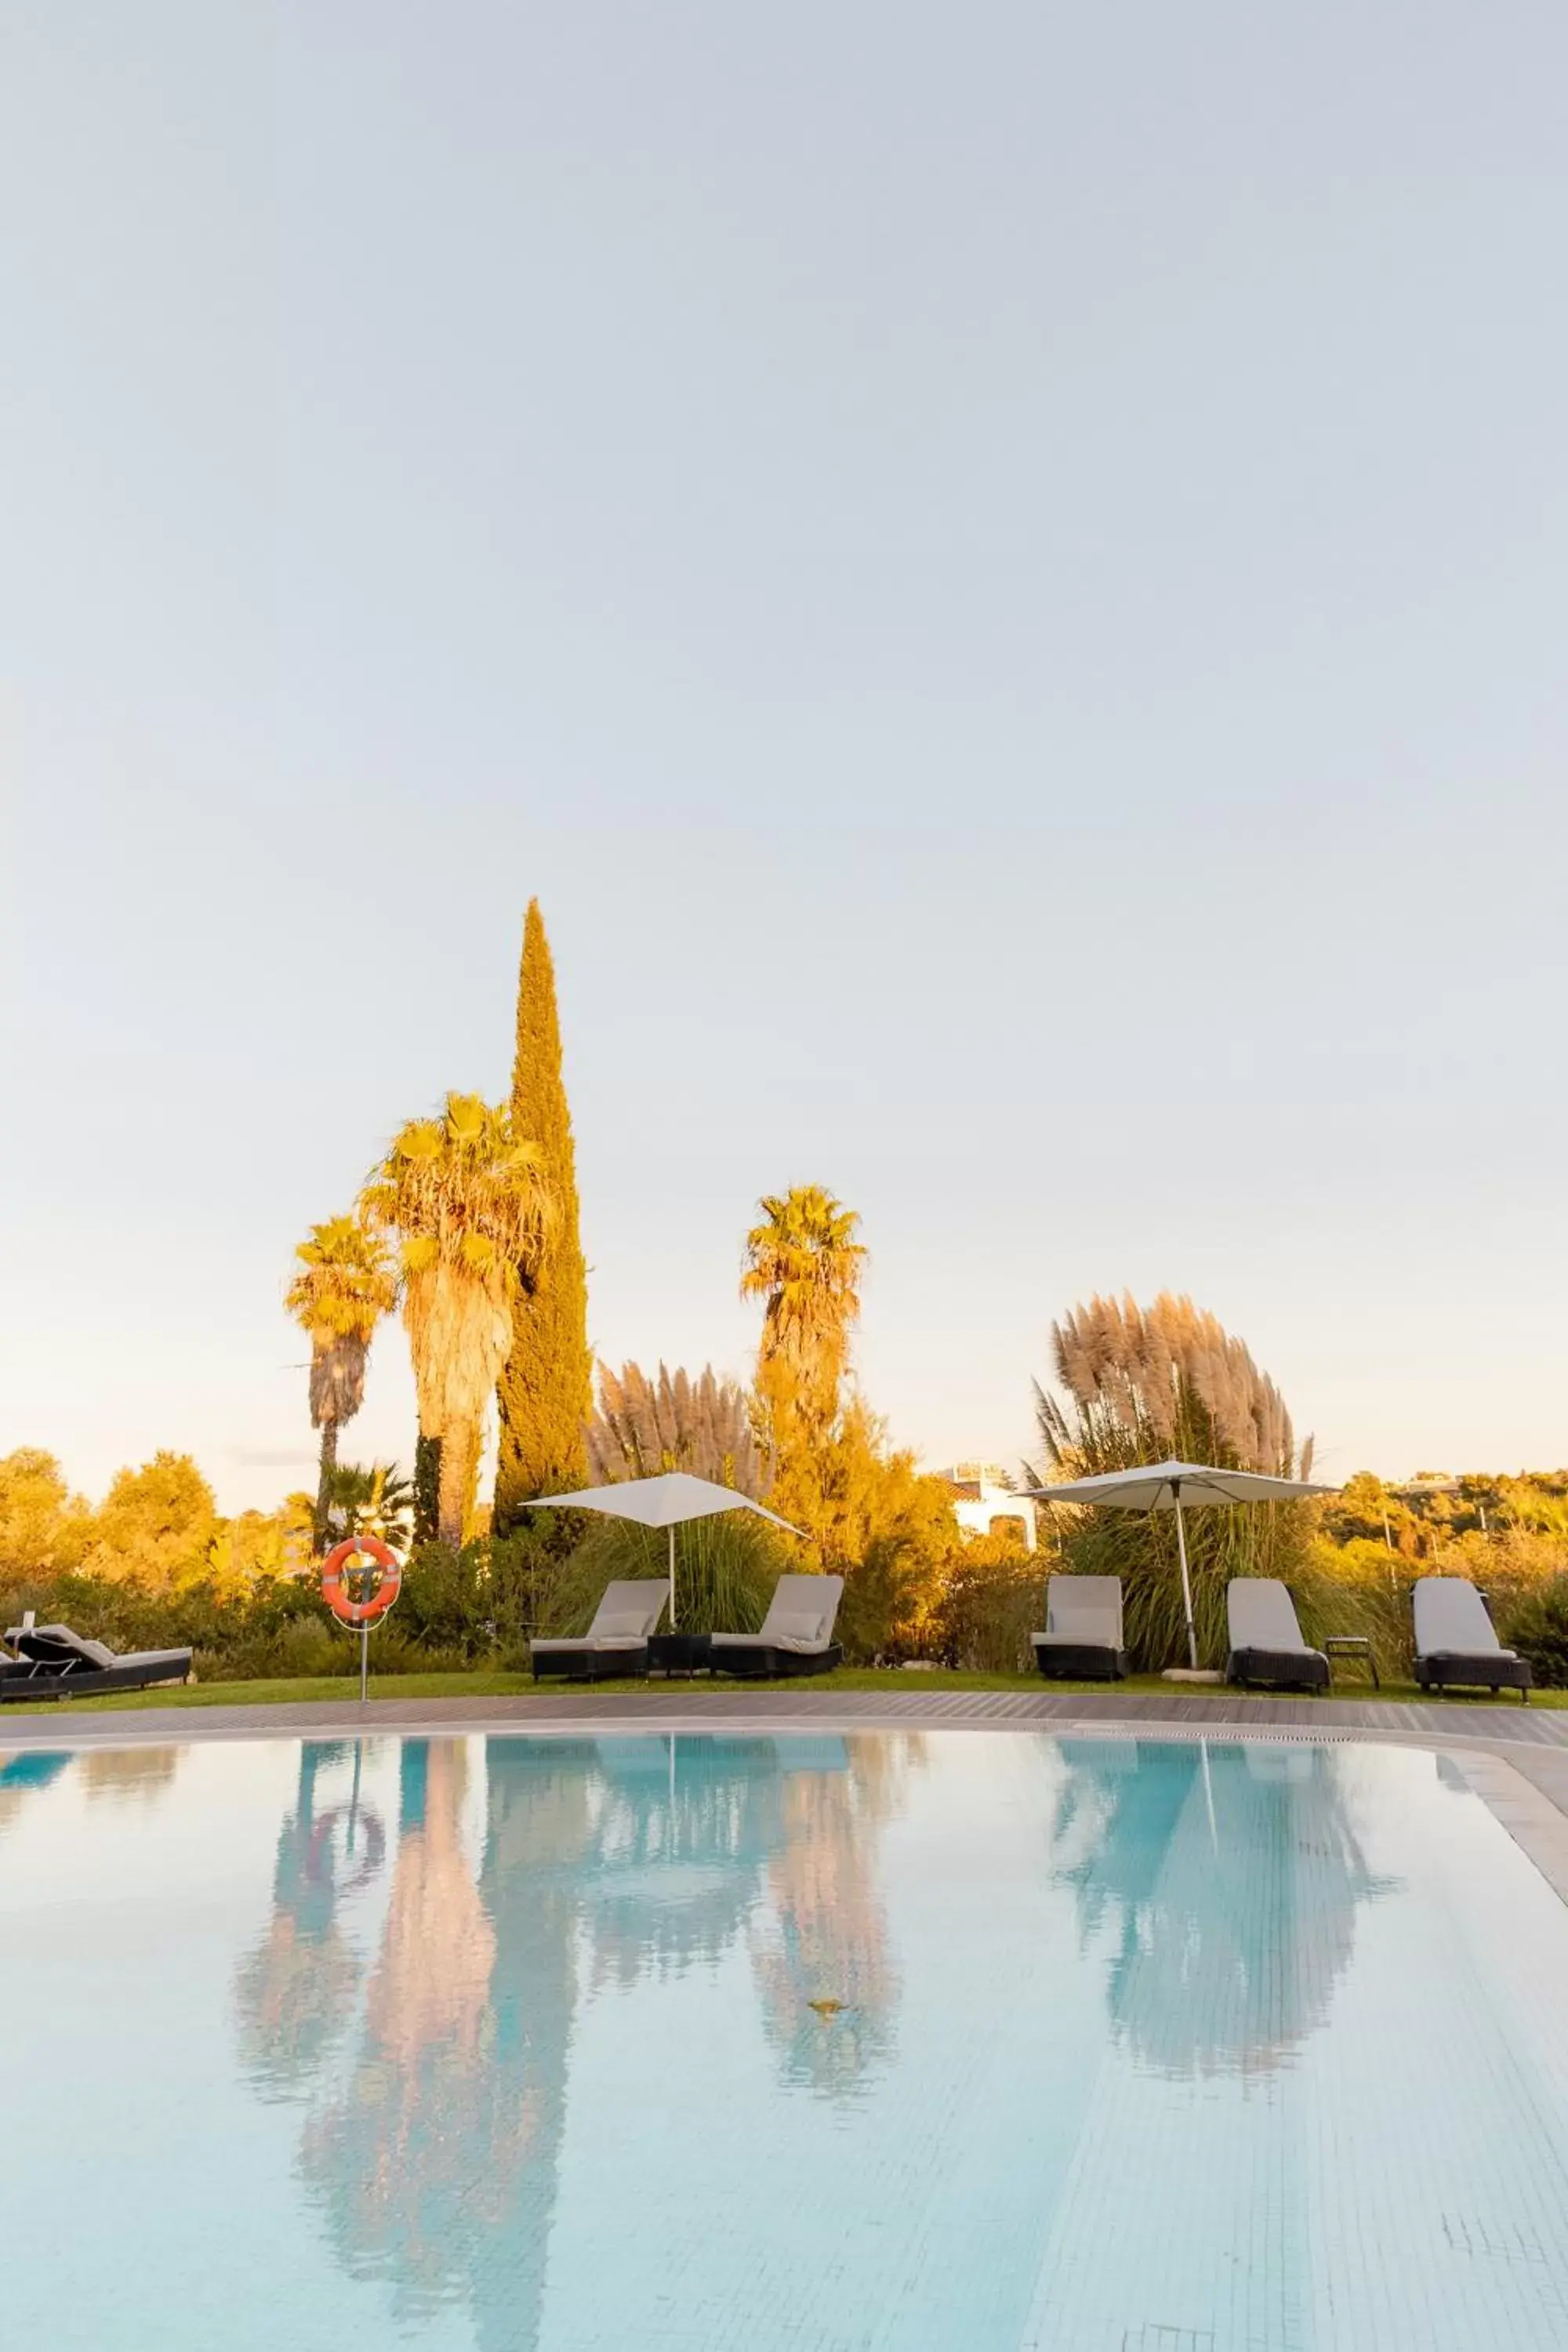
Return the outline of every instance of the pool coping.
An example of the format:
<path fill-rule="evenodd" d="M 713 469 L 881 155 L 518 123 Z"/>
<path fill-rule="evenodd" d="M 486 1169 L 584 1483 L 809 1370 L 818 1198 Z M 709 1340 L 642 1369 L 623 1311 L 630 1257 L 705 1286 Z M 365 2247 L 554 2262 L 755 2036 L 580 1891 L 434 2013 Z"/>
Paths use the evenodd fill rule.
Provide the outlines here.
<path fill-rule="evenodd" d="M 1505 1719 L 1475 1733 L 1425 1724 L 1310 1720 L 1284 1707 L 1270 1707 L 1268 1720 L 1125 1709 L 1084 1711 L 996 1704 L 1011 1694 L 943 1694 L 938 1705 L 904 1692 L 889 1706 L 876 1693 L 817 1694 L 810 1706 L 795 1706 L 782 1693 L 748 1700 L 740 1693 L 720 1709 L 710 1699 L 681 1703 L 671 1690 L 652 1708 L 645 1698 L 597 1700 L 586 1707 L 563 1699 L 549 1709 L 507 1698 L 355 1703 L 310 1702 L 274 1706 L 146 1709 L 74 1717 L 0 1715 L 0 1750 L 82 1750 L 266 1738 L 496 1736 L 543 1738 L 763 1733 L 786 1736 L 829 1732 L 1034 1731 L 1055 1737 L 1318 1746 L 1369 1743 L 1415 1748 L 1448 1760 L 1564 1903 L 1568 1905 L 1568 1747 L 1509 1736 Z"/>

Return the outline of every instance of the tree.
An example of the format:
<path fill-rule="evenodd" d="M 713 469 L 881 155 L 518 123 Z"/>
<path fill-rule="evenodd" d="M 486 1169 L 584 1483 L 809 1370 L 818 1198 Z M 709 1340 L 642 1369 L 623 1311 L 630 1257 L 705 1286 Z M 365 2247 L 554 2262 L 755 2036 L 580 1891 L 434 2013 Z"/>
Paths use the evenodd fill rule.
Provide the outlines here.
<path fill-rule="evenodd" d="M 830 1424 L 837 1412 L 840 1382 L 847 1366 L 850 1334 L 860 1318 L 859 1283 L 867 1252 L 855 1238 L 861 1219 L 820 1185 L 793 1187 L 786 1195 L 762 1197 L 763 1221 L 748 1232 L 741 1292 L 744 1299 L 761 1298 L 765 1306 L 758 1371 L 784 1370 L 795 1411 L 818 1428 Z"/>
<path fill-rule="evenodd" d="M 910 1655 L 921 1650 L 923 1629 L 936 1606 L 947 1564 L 959 1541 L 946 1480 L 921 1470 L 911 1450 L 889 1447 L 886 1424 L 854 1393 L 840 1412 L 827 1442 L 811 1448 L 812 1491 L 802 1477 L 795 1488 L 823 1567 L 847 1577 L 840 1633 L 847 1656 L 861 1664 L 894 1652 Z"/>
<path fill-rule="evenodd" d="M 763 1302 L 763 1324 L 757 1362 L 756 1394 L 761 1432 L 773 1464 L 773 1502 L 780 1514 L 816 1534 L 823 1517 L 823 1455 L 838 1419 L 842 1384 L 848 1367 L 850 1337 L 860 1312 L 859 1284 L 867 1253 L 855 1237 L 861 1221 L 823 1187 L 810 1184 L 761 1198 L 762 1219 L 747 1234 L 741 1296 Z"/>
<path fill-rule="evenodd" d="M 329 1496 L 329 1531 L 333 1543 L 351 1536 L 367 1535 L 384 1542 L 405 1559 L 412 1545 L 416 1519 L 414 1483 L 403 1475 L 395 1464 L 376 1463 L 373 1465 L 339 1464 L 333 1472 Z"/>
<path fill-rule="evenodd" d="M 661 1362 L 654 1381 L 635 1363 L 627 1362 L 617 1376 L 606 1364 L 599 1367 L 599 1401 L 587 1430 L 588 1469 L 595 1484 L 684 1471 L 761 1500 L 766 1490 L 765 1466 L 752 1431 L 751 1400 L 736 1381 L 720 1378 L 709 1366 L 694 1380 L 682 1369 L 671 1374 Z"/>
<path fill-rule="evenodd" d="M 328 1504 L 340 1427 L 358 1412 L 363 1399 L 369 1346 L 378 1321 L 396 1305 L 397 1283 L 394 1262 L 382 1236 L 353 1215 L 342 1215 L 313 1226 L 295 1253 L 302 1265 L 287 1292 L 286 1306 L 310 1338 L 310 1401 L 311 1425 L 321 1431 L 320 1471 L 312 1529 L 313 1549 L 319 1553 L 325 1548 Z"/>
<path fill-rule="evenodd" d="M 30 1574 L 67 1570 L 79 1565 L 89 1538 L 92 1515 L 86 1499 L 71 1495 L 57 1458 L 40 1449 L 26 1447 L 0 1460 L 0 1569 Z"/>
<path fill-rule="evenodd" d="M 308 1564 L 313 1549 L 315 1497 L 306 1494 L 289 1495 L 274 1511 L 247 1510 L 228 1520 L 220 1520 L 207 1557 L 204 1579 L 222 1594 L 225 1607 L 253 1594 L 258 1586 L 297 1576 Z"/>
<path fill-rule="evenodd" d="M 118 1472 L 96 1517 L 93 1543 L 83 1564 L 87 1573 L 110 1580 L 134 1581 L 157 1593 L 200 1580 L 206 1571 L 218 1525 L 213 1492 L 192 1458 L 162 1449 L 147 1464 Z"/>
<path fill-rule="evenodd" d="M 538 1264 L 552 1226 L 552 1203 L 537 1144 L 518 1136 L 509 1108 L 489 1107 L 479 1097 L 452 1093 L 439 1118 L 412 1120 L 401 1129 L 361 1198 L 362 1213 L 375 1229 L 397 1236 L 403 1279 L 403 1311 L 414 1365 L 421 1438 L 439 1441 L 437 1530 L 442 1543 L 460 1546 L 482 1445 L 486 1410 L 513 1339 L 512 1311 L 521 1283 Z"/>
<path fill-rule="evenodd" d="M 553 965 L 537 900 L 533 898 L 527 908 L 519 985 L 510 1111 L 514 1134 L 533 1139 L 556 1214 L 546 1249 L 519 1269 L 511 1346 L 498 1389 L 500 1433 L 493 1528 L 502 1535 L 517 1523 L 530 1496 L 579 1488 L 588 1480 L 585 1427 L 593 1407 L 593 1359 L 587 1338 L 586 1274 L 581 1244 L 572 1127 L 563 1080 Z"/>

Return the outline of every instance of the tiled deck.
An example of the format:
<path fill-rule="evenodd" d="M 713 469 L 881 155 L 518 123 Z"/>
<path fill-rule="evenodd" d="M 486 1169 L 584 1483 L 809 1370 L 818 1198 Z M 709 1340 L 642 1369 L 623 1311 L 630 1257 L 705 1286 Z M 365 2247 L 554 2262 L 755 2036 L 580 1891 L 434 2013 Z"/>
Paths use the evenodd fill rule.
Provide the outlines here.
<path fill-rule="evenodd" d="M 635 1693 L 600 1694 L 588 1685 L 512 1696 L 400 1700 L 384 1685 L 366 1709 L 352 1703 L 105 1710 L 0 1710 L 0 1744 L 5 1747 L 139 1743 L 202 1738 L 438 1729 L 552 1728 L 585 1724 L 631 1728 L 767 1727 L 796 1723 L 848 1727 L 1054 1727 L 1078 1725 L 1245 1729 L 1415 1738 L 1424 1745 L 1505 1747 L 1568 1757 L 1568 1710 L 1523 1707 L 1515 1701 L 1418 1705 L 1371 1697 L 1314 1700 L 1183 1690 L 1158 1693 L 923 1690 L 912 1675 L 908 1687 L 870 1692 L 820 1689 L 807 1682 L 755 1688 L 679 1682 Z"/>

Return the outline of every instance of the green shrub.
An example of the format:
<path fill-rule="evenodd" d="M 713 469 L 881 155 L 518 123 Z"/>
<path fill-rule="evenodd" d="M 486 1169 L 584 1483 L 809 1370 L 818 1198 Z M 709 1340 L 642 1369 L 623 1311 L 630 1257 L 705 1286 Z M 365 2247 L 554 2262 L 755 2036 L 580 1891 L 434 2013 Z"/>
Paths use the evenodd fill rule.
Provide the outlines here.
<path fill-rule="evenodd" d="M 1537 1683 L 1545 1688 L 1568 1688 L 1568 1575 L 1560 1575 L 1517 1601 L 1502 1619 L 1501 1639 L 1528 1661 Z"/>
<path fill-rule="evenodd" d="M 920 1546 L 905 1538 L 896 1535 L 873 1537 L 863 1559 L 847 1570 L 835 1631 L 847 1664 L 860 1666 L 899 1663 L 923 1654 L 922 1601 L 930 1575 L 929 1564 Z"/>
<path fill-rule="evenodd" d="M 931 1629 L 931 1647 L 944 1664 L 966 1670 L 1001 1674 L 1027 1672 L 1034 1661 L 1029 1635 L 1043 1625 L 1045 1564 L 1039 1558 L 983 1539 L 955 1554 Z"/>
<path fill-rule="evenodd" d="M 489 1542 L 477 1540 L 457 1550 L 436 1542 L 416 1547 L 405 1569 L 400 1596 L 386 1622 L 387 1631 L 395 1630 L 400 1646 L 423 1653 L 440 1651 L 455 1654 L 464 1663 L 489 1654 L 495 1647 L 495 1618 Z"/>

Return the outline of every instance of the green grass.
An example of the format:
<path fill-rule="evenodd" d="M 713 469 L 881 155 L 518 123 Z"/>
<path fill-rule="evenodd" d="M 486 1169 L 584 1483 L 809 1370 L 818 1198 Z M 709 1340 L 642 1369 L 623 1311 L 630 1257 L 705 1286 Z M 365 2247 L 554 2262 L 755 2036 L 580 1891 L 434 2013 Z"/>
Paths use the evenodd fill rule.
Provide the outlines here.
<path fill-rule="evenodd" d="M 1042 1683 L 1038 1676 L 957 1672 L 844 1669 L 803 1684 L 748 1684 L 701 1679 L 669 1684 L 609 1680 L 591 1686 L 596 1694 L 635 1695 L 670 1687 L 699 1707 L 712 1692 L 744 1691 L 764 1705 L 771 1697 L 786 1700 L 797 1690 L 921 1693 L 956 1691 L 1038 1691 L 1102 1694 L 1109 1689 L 1173 1696 L 1179 1689 L 1154 1676 L 1135 1676 L 1118 1685 L 1084 1682 Z M 73 1717 L 79 1713 L 153 1708 L 354 1702 L 359 1696 L 357 1676 L 200 1684 L 37 1705 L 9 1704 L 0 1713 L 0 1727 L 9 1717 Z M 372 1677 L 371 1704 L 393 1706 L 416 1699 L 523 1697 L 536 1688 L 527 1674 L 474 1671 Z M 1489 1707 L 1493 1712 L 1518 1705 L 1510 1695 L 1496 1701 L 1480 1695 L 1431 1701 L 1411 1683 L 1385 1682 L 1380 1696 L 1398 1702 Z M 1568 1707 L 1568 1691 L 1533 1692 L 1531 1706 L 1555 1708 Z M 1373 1695 L 1369 1685 L 1346 1675 L 1333 1695 L 1343 1699 Z M 554 1681 L 538 1686 L 552 1694 L 584 1687 Z"/>

